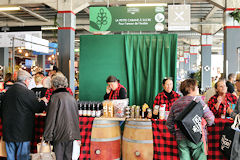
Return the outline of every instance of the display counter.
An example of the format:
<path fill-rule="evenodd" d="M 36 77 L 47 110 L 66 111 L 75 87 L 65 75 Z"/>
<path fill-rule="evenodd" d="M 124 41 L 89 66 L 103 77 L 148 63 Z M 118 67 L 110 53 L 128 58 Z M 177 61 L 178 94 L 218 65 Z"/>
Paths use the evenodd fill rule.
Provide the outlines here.
<path fill-rule="evenodd" d="M 112 156 L 116 159 L 120 159 L 122 153 L 122 157 L 131 156 L 135 159 L 140 159 L 147 155 L 151 157 L 152 156 L 154 160 L 173 159 L 179 159 L 178 156 L 177 144 L 176 140 L 174 136 L 170 134 L 166 126 L 166 121 L 157 119 L 158 120 L 152 119 L 153 120 L 145 119 L 136 119 L 114 118 L 103 118 L 83 117 L 79 117 L 79 125 L 81 137 L 81 151 L 80 160 L 95 159 L 100 159 L 96 157 L 108 157 L 107 159 Z M 220 119 L 216 118 L 215 121 L 215 125 L 208 127 L 208 159 L 211 160 L 222 159 L 226 159 L 219 149 L 219 144 L 220 134 L 224 127 L 226 123 L 231 123 L 234 122 L 226 119 Z M 40 138 L 43 134 L 44 130 L 45 115 L 35 115 L 35 119 L 34 138 L 31 145 L 31 152 L 34 153 L 37 151 L 36 145 L 40 142 Z M 125 121 L 125 131 L 122 136 L 119 125 L 119 121 Z M 2 124 L 0 124 L 0 136 L 2 136 Z M 147 145 L 151 147 L 143 147 Z"/>

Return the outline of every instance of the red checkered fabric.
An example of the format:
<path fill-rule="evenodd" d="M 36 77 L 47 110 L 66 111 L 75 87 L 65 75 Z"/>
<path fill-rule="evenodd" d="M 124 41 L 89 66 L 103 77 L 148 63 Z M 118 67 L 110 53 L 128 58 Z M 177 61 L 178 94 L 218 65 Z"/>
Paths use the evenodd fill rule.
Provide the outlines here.
<path fill-rule="evenodd" d="M 49 88 L 49 90 L 48 88 L 45 94 L 46 99 L 49 101 L 51 97 L 53 92 L 53 88 Z M 66 89 L 72 96 L 73 94 L 72 90 L 68 87 Z"/>
<path fill-rule="evenodd" d="M 228 109 L 229 105 L 229 103 L 236 104 L 237 102 L 237 97 L 234 95 L 230 93 L 226 93 L 225 98 L 226 96 L 224 104 L 222 103 L 220 105 L 218 110 L 215 109 L 215 106 L 217 102 L 218 94 L 215 95 L 210 98 L 208 102 L 208 105 L 211 110 L 214 114 L 216 118 L 220 118 L 221 116 L 222 113 L 223 115 L 224 105 L 225 104 L 227 108 L 225 109 Z"/>
<path fill-rule="evenodd" d="M 208 127 L 208 160 L 227 160 L 227 159 L 219 149 L 220 144 L 219 141 L 220 143 L 221 130 L 222 132 L 226 123 L 232 123 L 234 122 L 227 119 L 223 119 L 217 118 L 215 120 L 215 125 L 210 127 Z"/>
<path fill-rule="evenodd" d="M 112 99 L 120 99 L 118 98 L 119 96 L 119 92 L 121 88 L 125 88 L 124 89 L 127 94 L 127 91 L 125 87 L 119 83 L 118 84 L 118 88 L 115 90 L 110 92 L 109 96 L 109 100 Z"/>
<path fill-rule="evenodd" d="M 90 149 L 91 137 L 92 125 L 94 118 L 95 117 L 79 117 L 79 124 L 81 139 L 81 150 L 80 148 L 81 152 L 79 158 L 79 160 L 88 160 L 92 159 L 90 157 Z"/>
<path fill-rule="evenodd" d="M 175 160 L 179 159 L 178 154 L 177 144 L 175 136 L 174 136 L 169 132 L 167 127 L 165 123 L 167 122 L 162 120 L 156 119 L 152 119 L 152 129 L 153 133 L 154 149 L 154 160 Z"/>
<path fill-rule="evenodd" d="M 152 119 L 152 125 L 154 144 L 154 160 L 172 160 L 179 159 L 178 154 L 177 144 L 175 136 L 171 135 L 169 131 L 166 126 L 166 121 Z M 234 122 L 226 119 L 222 119 L 216 118 L 215 121 L 215 125 L 210 127 L 208 127 L 208 160 L 227 160 L 227 158 L 221 153 L 219 146 L 219 142 L 222 129 L 223 130 L 226 123 L 232 123 Z"/>
<path fill-rule="evenodd" d="M 155 105 L 166 104 L 166 108 L 165 109 L 166 111 L 170 111 L 171 107 L 176 100 L 180 97 L 180 95 L 174 91 L 172 91 L 171 97 L 169 100 L 168 98 L 165 94 L 164 92 L 160 92 L 155 98 L 153 106 L 154 107 Z"/>
<path fill-rule="evenodd" d="M 39 139 L 43 136 L 44 130 L 44 126 L 46 118 L 46 116 L 36 115 L 35 114 L 34 134 L 33 132 L 34 137 L 33 141 L 31 143 L 31 153 L 37 153 L 37 143 L 40 143 L 41 141 L 41 139 Z"/>

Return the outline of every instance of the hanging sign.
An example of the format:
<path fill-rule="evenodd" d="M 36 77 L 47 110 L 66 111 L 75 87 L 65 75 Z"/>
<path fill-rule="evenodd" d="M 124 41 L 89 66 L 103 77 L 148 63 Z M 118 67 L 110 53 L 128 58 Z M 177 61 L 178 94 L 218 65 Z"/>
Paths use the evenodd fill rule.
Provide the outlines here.
<path fill-rule="evenodd" d="M 160 6 L 152 7 L 128 7 L 122 6 L 124 7 L 90 7 L 90 31 L 162 31 L 164 28 L 165 17 L 164 14 L 164 7 L 158 7 Z"/>
<path fill-rule="evenodd" d="M 191 16 L 190 11 L 190 5 L 168 5 L 168 30 L 171 31 L 177 31 L 186 30 L 190 30 L 191 23 L 190 20 L 191 20 L 190 17 Z"/>
<path fill-rule="evenodd" d="M 34 51 L 31 53 L 34 55 L 55 55 L 56 53 L 57 47 L 58 49 L 58 44 L 56 43 L 49 43 L 49 52 L 47 53 L 40 52 Z"/>

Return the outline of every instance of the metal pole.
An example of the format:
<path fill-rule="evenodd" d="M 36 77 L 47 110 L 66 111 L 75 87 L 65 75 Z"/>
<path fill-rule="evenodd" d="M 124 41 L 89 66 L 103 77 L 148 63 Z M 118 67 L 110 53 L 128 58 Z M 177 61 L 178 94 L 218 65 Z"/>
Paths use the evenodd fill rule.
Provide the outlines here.
<path fill-rule="evenodd" d="M 14 75 L 14 69 L 15 59 L 14 61 L 15 57 L 14 44 L 15 38 L 13 36 L 12 41 L 12 72 Z"/>

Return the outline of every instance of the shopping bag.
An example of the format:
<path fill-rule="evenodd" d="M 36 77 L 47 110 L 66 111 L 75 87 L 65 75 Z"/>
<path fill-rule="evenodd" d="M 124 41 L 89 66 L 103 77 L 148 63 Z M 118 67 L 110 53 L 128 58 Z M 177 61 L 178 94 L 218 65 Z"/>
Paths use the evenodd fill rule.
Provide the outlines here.
<path fill-rule="evenodd" d="M 240 158 L 240 146 L 239 148 L 240 144 L 240 132 L 238 132 L 236 131 L 234 135 L 234 137 L 232 145 L 231 153 L 230 160 L 239 160 Z"/>
<path fill-rule="evenodd" d="M 196 102 L 196 98 L 194 98 L 194 100 L 179 114 L 176 118 L 176 122 L 178 127 L 188 139 L 196 144 L 200 142 L 202 137 L 202 129 L 201 125 L 203 113 L 203 106 L 200 102 Z"/>
<path fill-rule="evenodd" d="M 220 139 L 220 149 L 226 157 L 230 158 L 231 154 L 232 147 L 234 139 L 235 133 L 236 131 L 235 130 L 231 128 L 231 124 L 230 123 L 226 123 L 224 127 L 224 129 L 221 133 L 220 136 L 221 134 Z"/>
<path fill-rule="evenodd" d="M 51 144 L 49 148 L 49 145 L 48 142 L 43 142 L 43 145 L 41 142 L 37 144 L 37 153 L 40 153 L 41 146 L 42 148 L 42 152 L 41 150 L 42 153 L 46 153 L 51 152 L 49 151 L 53 149 L 53 147 Z M 51 149 L 50 148 L 51 147 Z"/>
<path fill-rule="evenodd" d="M 233 138 L 231 150 L 230 160 L 233 160 L 240 159 L 240 146 L 239 148 L 240 144 L 240 116 L 238 113 L 235 117 L 234 122 L 231 126 L 232 129 L 235 130 L 234 138 Z"/>
<path fill-rule="evenodd" d="M 73 143 L 73 149 L 72 156 L 72 160 L 78 160 L 78 159 L 80 155 L 80 151 L 81 141 L 79 140 L 74 140 Z"/>
<path fill-rule="evenodd" d="M 0 145 L 0 157 L 7 157 L 6 148 L 5 140 L 4 142 L 3 140 L 3 136 L 1 136 Z"/>
<path fill-rule="evenodd" d="M 56 157 L 54 152 L 52 152 L 50 143 L 48 141 L 48 151 L 50 152 L 43 152 L 44 145 L 44 141 L 42 137 L 40 148 L 39 153 L 35 153 L 30 155 L 32 160 L 56 160 Z"/>
<path fill-rule="evenodd" d="M 240 116 L 238 113 L 235 117 L 234 122 L 231 126 L 231 128 L 235 130 L 236 131 L 240 132 Z"/>

